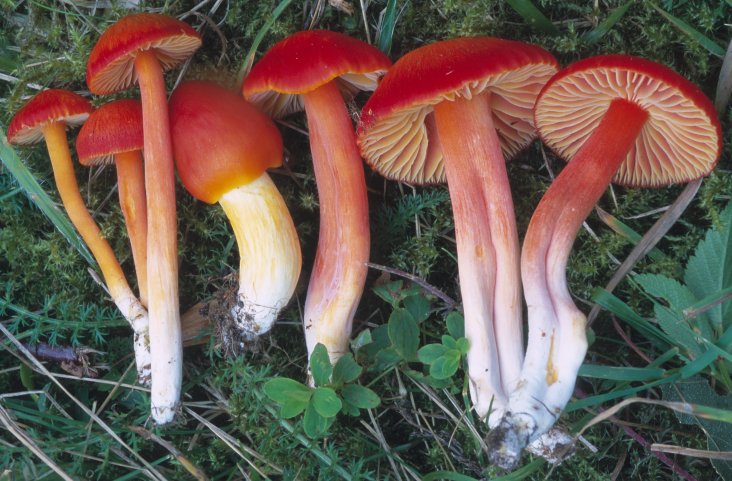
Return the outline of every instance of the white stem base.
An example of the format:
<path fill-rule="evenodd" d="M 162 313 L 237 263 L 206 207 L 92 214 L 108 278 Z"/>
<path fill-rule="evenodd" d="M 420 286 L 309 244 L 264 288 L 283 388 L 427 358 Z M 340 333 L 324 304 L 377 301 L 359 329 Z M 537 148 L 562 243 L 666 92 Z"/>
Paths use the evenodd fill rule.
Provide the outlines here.
<path fill-rule="evenodd" d="M 138 383 L 143 386 L 149 387 L 151 378 L 151 370 L 152 360 L 150 348 L 149 329 L 149 320 L 147 311 L 129 288 L 115 298 L 115 303 L 122 314 L 129 323 L 132 328 L 134 337 L 134 348 Z"/>

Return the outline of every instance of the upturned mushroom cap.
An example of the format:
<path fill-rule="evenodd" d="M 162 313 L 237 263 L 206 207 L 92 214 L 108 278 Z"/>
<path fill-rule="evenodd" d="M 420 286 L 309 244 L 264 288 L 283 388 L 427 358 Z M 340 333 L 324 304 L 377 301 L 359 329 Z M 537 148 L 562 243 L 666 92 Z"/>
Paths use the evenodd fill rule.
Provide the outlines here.
<path fill-rule="evenodd" d="M 139 101 L 129 99 L 114 101 L 104 105 L 92 113 L 79 131 L 76 142 L 77 153 L 80 163 L 86 166 L 113 163 L 115 154 L 143 150 L 142 108 Z"/>
<path fill-rule="evenodd" d="M 278 130 L 270 119 L 239 95 L 213 83 L 202 81 L 190 81 L 182 84 L 175 90 L 170 100 L 170 119 L 175 161 L 182 182 L 192 195 L 202 201 L 213 204 L 226 192 L 256 179 L 267 169 L 281 165 L 283 152 L 282 140 Z"/>
<path fill-rule="evenodd" d="M 139 51 L 153 50 L 164 70 L 170 69 L 189 58 L 201 45 L 200 35 L 189 25 L 174 18 L 160 14 L 140 13 L 125 16 L 112 25 L 102 34 L 90 55 L 87 65 L 87 84 L 91 92 L 99 95 L 113 93 L 130 87 L 137 80 L 134 66 L 134 59 Z"/>
<path fill-rule="evenodd" d="M 75 127 L 85 122 L 93 109 L 89 101 L 73 92 L 57 89 L 48 89 L 37 94 L 18 111 L 10 122 L 8 129 L 8 139 L 10 143 L 20 145 L 32 144 L 43 140 L 43 128 L 50 122 L 64 122 L 70 127 Z"/>
<path fill-rule="evenodd" d="M 278 118 L 304 109 L 299 95 L 315 89 L 333 80 L 337 81 L 342 92 L 349 97 L 362 90 L 371 91 L 375 89 L 379 78 L 391 66 L 391 61 L 381 51 L 366 43 L 343 34 L 324 30 L 310 30 L 295 33 L 274 45 L 255 65 L 243 83 L 242 92 L 246 98 L 274 117 Z"/>
<path fill-rule="evenodd" d="M 536 97 L 542 86 L 557 70 L 557 62 L 549 52 L 535 45 L 487 37 L 468 37 L 433 43 L 414 50 L 398 60 L 381 81 L 380 85 L 363 108 L 357 134 L 362 155 L 372 168 L 387 178 L 416 183 L 436 183 L 445 181 L 441 152 L 432 115 L 433 105 L 460 97 L 469 98 L 487 91 L 491 92 L 490 105 L 504 155 L 511 158 L 535 138 L 532 111 Z"/>
<path fill-rule="evenodd" d="M 548 82 L 538 97 L 535 114 L 535 123 L 543 142 L 564 159 L 571 159 L 600 122 L 612 100 L 619 98 L 633 102 L 648 112 L 649 116 L 640 134 L 612 181 L 624 186 L 653 187 L 686 182 L 707 175 L 716 164 L 722 149 L 721 127 L 713 105 L 698 87 L 667 67 L 645 59 L 624 55 L 607 55 L 582 60 L 561 71 Z"/>

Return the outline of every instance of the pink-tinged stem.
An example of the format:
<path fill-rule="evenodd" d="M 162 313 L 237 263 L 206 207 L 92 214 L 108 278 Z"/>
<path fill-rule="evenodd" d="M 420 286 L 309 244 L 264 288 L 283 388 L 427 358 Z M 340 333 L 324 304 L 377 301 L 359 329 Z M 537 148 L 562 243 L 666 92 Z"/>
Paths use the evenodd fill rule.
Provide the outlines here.
<path fill-rule="evenodd" d="M 153 50 L 138 53 L 135 61 L 142 101 L 148 224 L 148 260 L 147 264 L 148 280 L 148 306 L 152 357 L 153 361 L 151 393 L 152 414 L 156 423 L 163 424 L 172 421 L 180 395 L 182 376 L 182 345 L 178 301 L 178 270 L 174 165 L 170 132 L 166 88 L 160 64 Z"/>
<path fill-rule="evenodd" d="M 319 197 L 320 225 L 318 245 L 304 310 L 304 323 L 308 353 L 312 352 L 317 343 L 325 344 L 333 362 L 348 351 L 348 344 L 354 315 L 361 296 L 366 278 L 370 244 L 368 217 L 368 205 L 362 161 L 356 145 L 354 130 L 339 89 L 333 81 L 303 95 L 310 136 L 310 142 Z"/>
<path fill-rule="evenodd" d="M 579 368 L 582 364 L 587 347 L 585 330 L 587 318 L 574 305 L 566 283 L 566 266 L 573 242 L 582 223 L 607 187 L 640 133 L 648 117 L 648 113 L 632 102 L 617 98 L 610 105 L 600 124 L 549 188 L 534 212 L 524 242 L 521 260 L 522 277 L 528 310 L 529 340 L 518 389 L 510 394 L 508 412 L 496 431 L 489 436 L 488 443 L 493 449 L 492 461 L 508 470 L 515 467 L 526 444 L 535 440 L 551 427 L 571 397 Z"/>
<path fill-rule="evenodd" d="M 490 92 L 469 99 L 459 98 L 436 105 L 434 112 L 454 214 L 460 284 L 464 307 L 466 336 L 469 341 L 468 364 L 473 401 L 477 412 L 484 417 L 492 407 L 489 424 L 494 424 L 502 413 L 508 393 L 518 379 L 522 363 L 521 292 L 519 270 L 519 245 L 512 199 L 504 159 L 494 125 L 489 104 Z"/>
<path fill-rule="evenodd" d="M 130 242 L 138 283 L 141 303 L 147 307 L 147 212 L 143 160 L 140 150 L 117 154 L 115 160 L 118 177 L 118 189 L 121 209 L 124 216 Z"/>

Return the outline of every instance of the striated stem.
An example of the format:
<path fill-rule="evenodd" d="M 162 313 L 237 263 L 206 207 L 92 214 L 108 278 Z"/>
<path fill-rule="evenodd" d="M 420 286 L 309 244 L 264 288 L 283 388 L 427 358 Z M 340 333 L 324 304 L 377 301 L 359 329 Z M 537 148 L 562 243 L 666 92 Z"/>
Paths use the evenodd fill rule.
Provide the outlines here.
<path fill-rule="evenodd" d="M 301 269 L 301 252 L 296 230 L 284 200 L 269 176 L 265 173 L 256 180 L 225 193 L 219 200 L 233 228 L 239 249 L 240 263 L 238 300 L 232 308 L 231 313 L 243 340 L 252 340 L 270 330 L 282 308 L 288 303 L 294 292 Z"/>
<path fill-rule="evenodd" d="M 141 303 L 147 307 L 147 211 L 144 179 L 143 160 L 140 150 L 121 153 L 116 155 L 115 162 L 118 175 L 118 187 L 121 209 L 124 216 L 130 242 L 138 283 Z"/>
<path fill-rule="evenodd" d="M 512 199 L 504 159 L 492 119 L 489 103 L 490 93 L 485 93 L 470 99 L 458 98 L 453 101 L 444 101 L 435 106 L 435 120 L 444 158 L 444 162 L 453 209 L 456 234 L 460 285 L 465 313 L 465 332 L 470 344 L 468 355 L 471 395 L 478 415 L 488 416 L 489 425 L 495 425 L 503 412 L 509 394 L 519 377 L 522 361 L 521 293 L 519 269 L 519 244 Z"/>
<path fill-rule="evenodd" d="M 522 449 L 549 429 L 558 417 L 571 396 L 578 371 L 587 349 L 584 314 L 574 305 L 566 283 L 566 266 L 573 242 L 582 223 L 600 198 L 629 152 L 647 120 L 647 113 L 634 103 L 620 99 L 613 101 L 599 125 L 547 191 L 534 212 L 525 238 L 521 261 L 523 283 L 528 308 L 529 336 L 526 356 L 518 388 L 510 394 L 508 412 L 497 430 L 489 435 L 489 445 L 495 445 L 493 462 L 510 470 L 518 463 Z"/>
<path fill-rule="evenodd" d="M 132 327 L 134 334 L 134 348 L 139 382 L 145 386 L 150 380 L 151 361 L 148 334 L 148 317 L 145 308 L 134 295 L 128 284 L 123 272 L 109 243 L 104 239 L 98 226 L 88 211 L 81 196 L 76 179 L 65 130 L 65 124 L 61 122 L 54 122 L 47 125 L 43 131 L 52 165 L 55 179 L 62 202 L 72 222 L 96 259 L 113 300 L 122 314 Z"/>
<path fill-rule="evenodd" d="M 168 114 L 167 95 L 161 67 L 154 51 L 138 52 L 135 61 L 135 68 L 138 78 L 142 102 L 145 162 L 145 181 L 147 197 L 148 227 L 147 239 L 148 309 L 150 320 L 150 338 L 153 361 L 152 368 L 151 407 L 153 419 L 159 424 L 165 424 L 173 420 L 180 396 L 182 377 L 182 342 L 179 316 L 177 243 L 174 166 Z"/>
<path fill-rule="evenodd" d="M 312 352 L 317 343 L 325 344 L 334 364 L 347 350 L 353 318 L 365 284 L 370 243 L 367 196 L 362 161 L 356 145 L 354 130 L 340 92 L 335 83 L 331 82 L 303 95 L 310 136 L 310 142 L 318 190 L 320 210 L 320 227 L 318 245 L 304 310 L 304 325 L 308 354 Z"/>

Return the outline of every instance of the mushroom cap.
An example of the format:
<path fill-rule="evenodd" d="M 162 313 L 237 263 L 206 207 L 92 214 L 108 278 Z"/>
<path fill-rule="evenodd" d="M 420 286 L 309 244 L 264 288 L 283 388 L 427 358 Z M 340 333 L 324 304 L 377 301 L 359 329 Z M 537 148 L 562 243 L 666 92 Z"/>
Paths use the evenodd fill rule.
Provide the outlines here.
<path fill-rule="evenodd" d="M 491 91 L 490 104 L 496 129 L 505 156 L 510 158 L 531 142 L 536 136 L 533 121 L 533 106 L 537 95 L 545 83 L 558 70 L 557 61 L 549 52 L 535 45 L 489 37 L 465 37 L 433 43 L 416 49 L 398 60 L 381 81 L 380 85 L 363 108 L 357 134 L 362 155 L 372 168 L 387 178 L 421 184 L 446 181 L 442 160 L 442 154 L 432 114 L 434 105 L 460 97 L 469 98 L 487 91 Z"/>
<path fill-rule="evenodd" d="M 199 81 L 183 82 L 173 93 L 169 101 L 171 133 L 175 160 L 181 181 L 192 195 L 202 201 L 213 204 L 225 193 L 260 177 L 268 168 L 280 166 L 282 162 L 283 148 L 280 133 L 272 121 L 254 106 L 237 94 L 211 82 Z"/>
<path fill-rule="evenodd" d="M 114 163 L 114 154 L 135 151 L 143 149 L 142 107 L 138 100 L 127 99 L 114 101 L 104 105 L 93 112 L 79 131 L 76 141 L 76 146 L 79 162 L 86 166 Z"/>
<path fill-rule="evenodd" d="M 535 112 L 535 122 L 542 141 L 563 159 L 571 159 L 598 125 L 612 101 L 618 97 L 633 102 L 648 112 L 649 116 L 640 134 L 612 181 L 623 186 L 652 187 L 685 182 L 707 175 L 716 165 L 722 146 L 721 127 L 713 104 L 698 87 L 667 67 L 645 59 L 624 55 L 606 55 L 581 60 L 562 70 L 547 83 L 538 97 Z"/>
<path fill-rule="evenodd" d="M 273 117 L 278 118 L 304 109 L 299 95 L 313 90 L 333 80 L 337 81 L 342 92 L 349 97 L 362 90 L 373 91 L 376 87 L 380 76 L 384 74 L 391 64 L 387 56 L 376 48 L 364 42 L 340 33 L 323 30 L 310 30 L 295 33 L 274 45 L 254 66 L 244 81 L 242 87 L 242 92 L 245 97 Z"/>
<path fill-rule="evenodd" d="M 201 45 L 200 35 L 186 23 L 165 15 L 148 13 L 139 13 L 125 16 L 109 27 L 101 36 L 92 50 L 87 65 L 86 81 L 91 92 L 99 95 L 113 93 L 128 88 L 136 82 L 137 78 L 134 67 L 134 60 L 139 51 L 153 50 L 164 70 L 170 69 L 189 58 Z"/>
<path fill-rule="evenodd" d="M 13 117 L 8 128 L 8 139 L 10 143 L 20 145 L 34 144 L 43 140 L 43 127 L 52 122 L 64 122 L 70 127 L 80 126 L 89 116 L 93 109 L 91 103 L 86 99 L 70 91 L 58 89 L 48 89 L 37 94 L 24 105 Z"/>

